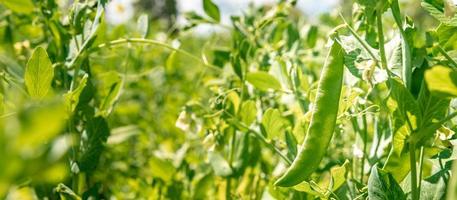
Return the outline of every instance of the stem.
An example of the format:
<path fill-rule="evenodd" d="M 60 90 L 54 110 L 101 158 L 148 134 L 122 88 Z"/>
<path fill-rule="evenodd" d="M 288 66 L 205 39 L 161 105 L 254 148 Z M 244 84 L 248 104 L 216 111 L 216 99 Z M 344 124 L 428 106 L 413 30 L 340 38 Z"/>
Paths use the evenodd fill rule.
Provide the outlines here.
<path fill-rule="evenodd" d="M 207 63 L 197 56 L 194 55 L 184 50 L 176 48 L 168 44 L 154 40 L 147 39 L 141 38 L 127 38 L 125 39 L 121 39 L 110 41 L 106 43 L 101 44 L 96 47 L 92 49 L 90 49 L 90 52 L 97 51 L 100 49 L 107 47 L 115 46 L 123 44 L 132 43 L 136 43 L 153 45 L 162 47 L 167 49 L 172 50 L 187 56 L 201 63 L 206 66 L 219 71 L 223 70 L 216 66 Z"/>
<path fill-rule="evenodd" d="M 457 68 L 457 62 L 453 59 L 449 55 L 440 45 L 436 45 L 436 47 L 445 58 L 452 64 L 454 68 Z"/>
<path fill-rule="evenodd" d="M 409 91 L 411 89 L 412 67 L 411 51 L 410 46 L 407 40 L 407 36 L 403 28 L 403 22 L 401 18 L 399 5 L 398 0 L 393 0 L 390 5 L 394 19 L 397 25 L 401 35 L 402 39 L 402 72 L 403 80 L 405 84 Z"/>
<path fill-rule="evenodd" d="M 366 158 L 367 143 L 368 131 L 367 118 L 366 120 L 367 115 L 364 115 L 363 120 L 363 127 L 364 125 L 363 134 L 363 154 L 361 164 L 360 182 L 363 183 L 364 177 L 364 165 Z"/>
<path fill-rule="evenodd" d="M 409 148 L 410 157 L 411 173 L 411 184 L 412 200 L 419 200 L 419 195 L 417 187 L 417 179 L 416 160 L 415 149 L 415 145 L 414 143 L 410 143 Z"/>
<path fill-rule="evenodd" d="M 420 194 L 421 188 L 422 172 L 423 168 L 424 154 L 424 149 L 426 149 L 422 146 L 421 148 L 420 146 L 419 165 L 419 169 L 418 190 L 419 196 Z"/>
<path fill-rule="evenodd" d="M 383 29 L 382 18 L 382 14 L 380 11 L 376 11 L 377 17 L 377 25 L 378 33 L 379 47 L 381 60 L 381 64 L 382 68 L 388 70 L 388 66 L 387 61 L 385 50 L 385 43 Z"/>

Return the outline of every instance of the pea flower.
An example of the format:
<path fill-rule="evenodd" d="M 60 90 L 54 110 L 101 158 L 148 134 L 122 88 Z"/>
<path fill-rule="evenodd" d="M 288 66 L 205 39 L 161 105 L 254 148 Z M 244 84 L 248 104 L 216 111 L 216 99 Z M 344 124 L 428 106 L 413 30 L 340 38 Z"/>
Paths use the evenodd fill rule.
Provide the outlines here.
<path fill-rule="evenodd" d="M 356 146 L 358 145 L 353 145 L 353 155 L 357 158 L 363 158 L 364 153 L 361 149 Z"/>
<path fill-rule="evenodd" d="M 374 73 L 372 79 L 373 84 L 376 84 L 384 82 L 388 79 L 388 75 L 386 70 L 377 68 L 375 68 Z"/>
<path fill-rule="evenodd" d="M 112 0 L 107 4 L 106 9 L 106 19 L 108 23 L 114 25 L 118 25 L 123 24 L 130 20 L 133 17 L 134 13 L 133 3 L 132 0 Z"/>

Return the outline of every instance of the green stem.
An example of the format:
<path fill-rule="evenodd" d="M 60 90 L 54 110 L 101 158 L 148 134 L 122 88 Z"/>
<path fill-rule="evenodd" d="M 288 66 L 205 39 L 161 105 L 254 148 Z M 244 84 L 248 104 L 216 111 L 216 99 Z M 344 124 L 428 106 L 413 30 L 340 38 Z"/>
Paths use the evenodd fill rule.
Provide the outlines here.
<path fill-rule="evenodd" d="M 409 90 L 411 89 L 412 69 L 412 64 L 411 51 L 410 46 L 407 39 L 407 36 L 403 28 L 403 22 L 401 18 L 401 14 L 399 5 L 398 0 L 393 0 L 390 5 L 394 19 L 397 25 L 401 35 L 402 41 L 402 72 L 403 80 L 406 86 Z"/>
<path fill-rule="evenodd" d="M 436 45 L 436 47 L 443 56 L 452 64 L 454 68 L 457 68 L 457 62 L 451 57 L 450 56 L 440 45 Z"/>
<path fill-rule="evenodd" d="M 195 60 L 210 68 L 220 71 L 223 70 L 218 67 L 207 63 L 197 56 L 194 55 L 184 50 L 176 48 L 168 44 L 159 41 L 141 38 L 127 38 L 125 39 L 119 39 L 111 41 L 101 44 L 94 48 L 90 49 L 90 52 L 98 51 L 100 49 L 107 47 L 115 46 L 125 44 L 132 43 L 136 43 L 153 45 L 162 47 L 171 50 L 175 51 Z"/>
<path fill-rule="evenodd" d="M 418 193 L 417 182 L 416 158 L 415 151 L 415 145 L 414 143 L 410 143 L 409 146 L 410 159 L 411 171 L 411 176 L 410 174 L 411 180 L 411 188 L 412 200 L 419 200 L 419 198 L 420 194 Z"/>
<path fill-rule="evenodd" d="M 389 70 L 388 67 L 386 55 L 385 48 L 384 44 L 385 44 L 383 29 L 382 18 L 382 12 L 378 11 L 376 11 L 377 17 L 377 24 L 378 34 L 379 46 L 381 61 L 381 65 L 383 69 Z"/>
<path fill-rule="evenodd" d="M 422 146 L 420 149 L 419 166 L 419 175 L 418 182 L 419 180 L 418 185 L 418 192 L 420 196 L 421 187 L 422 173 L 423 168 L 424 154 L 424 149 L 426 149 Z"/>
<path fill-rule="evenodd" d="M 360 182 L 363 183 L 364 179 L 364 164 L 366 159 L 367 149 L 367 143 L 368 131 L 368 127 L 367 118 L 366 120 L 367 115 L 364 115 L 363 120 L 363 127 L 364 125 L 363 134 L 363 154 L 361 163 Z"/>

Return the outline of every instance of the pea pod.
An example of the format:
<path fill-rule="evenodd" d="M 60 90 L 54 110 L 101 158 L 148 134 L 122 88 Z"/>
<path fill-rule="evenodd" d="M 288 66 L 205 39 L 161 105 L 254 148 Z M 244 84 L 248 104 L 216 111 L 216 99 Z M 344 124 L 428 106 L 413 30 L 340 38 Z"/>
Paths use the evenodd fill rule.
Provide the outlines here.
<path fill-rule="evenodd" d="M 334 42 L 330 50 L 323 68 L 321 74 L 315 99 L 311 121 L 304 141 L 298 154 L 292 164 L 287 170 L 286 173 L 275 182 L 275 186 L 290 187 L 298 184 L 306 179 L 316 170 L 325 154 L 328 146 L 333 134 L 338 112 L 339 102 L 342 87 L 344 68 L 344 54 L 341 46 L 338 42 Z"/>

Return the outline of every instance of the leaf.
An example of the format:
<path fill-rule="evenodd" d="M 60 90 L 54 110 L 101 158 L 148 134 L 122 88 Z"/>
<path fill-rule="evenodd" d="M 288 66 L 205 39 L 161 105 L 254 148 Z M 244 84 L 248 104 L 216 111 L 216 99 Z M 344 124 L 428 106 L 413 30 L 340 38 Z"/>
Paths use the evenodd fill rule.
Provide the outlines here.
<path fill-rule="evenodd" d="M 89 172 L 94 171 L 98 163 L 100 156 L 103 150 L 108 137 L 110 134 L 110 130 L 106 121 L 103 117 L 97 117 L 92 119 L 91 119 L 86 122 L 86 128 L 81 139 L 82 140 L 81 151 L 81 156 L 79 160 L 79 169 L 84 172 Z"/>
<path fill-rule="evenodd" d="M 37 47 L 32 54 L 32 55 L 27 64 L 24 77 L 27 90 L 31 97 L 34 98 L 40 99 L 46 96 L 50 89 L 54 74 L 54 70 L 53 69 L 52 64 L 45 50 L 41 47 Z"/>
<path fill-rule="evenodd" d="M 400 200 L 406 200 L 406 196 L 399 185 L 395 180 L 392 175 L 380 169 L 379 170 L 375 164 L 372 169 L 368 182 L 368 199 L 373 200 L 389 200 L 393 199 Z"/>
<path fill-rule="evenodd" d="M 79 98 L 86 85 L 88 77 L 88 76 L 86 73 L 81 80 L 77 88 L 64 94 L 65 103 L 69 111 L 72 112 L 74 111 L 79 102 Z"/>
<path fill-rule="evenodd" d="M 419 127 L 419 132 L 413 135 L 414 139 L 419 142 L 419 146 L 423 142 L 431 137 L 433 137 L 437 130 L 442 124 L 440 123 L 446 116 L 450 102 L 449 99 L 439 97 L 430 93 L 430 92 L 423 83 L 418 98 L 418 102 L 421 113 L 421 121 Z"/>
<path fill-rule="evenodd" d="M 365 62 L 372 59 L 372 58 L 368 52 L 357 40 L 354 36 L 339 36 L 339 38 L 338 42 L 340 43 L 344 50 L 346 54 L 345 55 L 345 60 L 344 58 L 345 65 L 351 73 L 355 76 L 359 78 L 362 78 L 362 74 L 365 69 L 364 70 L 363 64 L 361 68 L 359 63 Z M 376 56 L 378 51 L 376 49 L 370 48 L 371 53 L 372 51 Z"/>
<path fill-rule="evenodd" d="M 150 171 L 153 177 L 159 178 L 165 182 L 170 183 L 176 170 L 172 163 L 166 160 L 157 158 L 158 157 L 153 156 L 149 158 L 149 162 L 148 163 L 151 170 L 152 171 Z"/>
<path fill-rule="evenodd" d="M 278 109 L 268 108 L 265 112 L 262 119 L 261 124 L 261 125 L 267 134 L 267 138 L 271 139 L 276 138 L 281 135 L 284 131 L 286 124 L 285 119 L 282 118 L 281 114 Z"/>
<path fill-rule="evenodd" d="M 308 31 L 306 41 L 307 45 L 311 48 L 314 48 L 316 44 L 318 37 L 318 27 L 313 25 L 313 26 L 310 27 Z"/>
<path fill-rule="evenodd" d="M 221 154 L 217 152 L 213 151 L 209 151 L 208 154 L 208 159 L 214 171 L 217 176 L 221 176 L 225 177 L 230 176 L 233 172 L 229 164 Z"/>
<path fill-rule="evenodd" d="M 99 79 L 100 82 L 99 87 L 99 92 L 102 100 L 99 107 L 98 115 L 104 116 L 104 117 L 108 116 L 111 112 L 114 105 L 117 101 L 121 93 L 121 90 L 123 85 L 123 81 L 122 77 L 116 72 L 112 71 L 107 73 L 100 76 Z"/>
<path fill-rule="evenodd" d="M 392 78 L 389 82 L 390 95 L 387 101 L 387 105 L 391 114 L 393 121 L 393 141 L 394 151 L 398 156 L 402 152 L 405 145 L 405 140 L 413 131 L 417 129 L 421 118 L 420 113 L 419 107 L 416 101 L 410 92 L 409 92 L 398 78 Z"/>
<path fill-rule="evenodd" d="M 385 165 L 383 169 L 388 172 L 392 174 L 396 181 L 400 182 L 403 181 L 410 171 L 409 153 L 408 152 L 404 152 L 399 155 L 393 152 L 392 151 L 389 155 Z"/>
<path fill-rule="evenodd" d="M 210 17 L 217 22 L 220 22 L 220 13 L 219 9 L 216 4 L 215 4 L 210 0 L 203 0 L 203 7 L 206 14 Z"/>
<path fill-rule="evenodd" d="M 457 16 L 453 16 L 451 17 L 446 15 L 444 11 L 444 7 L 440 8 L 438 8 L 431 4 L 426 2 L 422 2 L 421 4 L 424 9 L 428 12 L 435 18 L 442 23 L 449 26 L 457 26 Z"/>
<path fill-rule="evenodd" d="M 33 0 L 0 0 L 0 4 L 1 3 L 6 7 L 17 13 L 29 14 L 34 11 L 35 6 L 32 1 Z"/>
<path fill-rule="evenodd" d="M 55 192 L 59 194 L 60 198 L 66 200 L 81 200 L 82 198 L 75 193 L 72 189 L 62 183 L 59 183 L 55 189 Z"/>
<path fill-rule="evenodd" d="M 148 19 L 148 15 L 147 14 L 143 14 L 138 18 L 137 23 L 137 31 L 140 37 L 141 38 L 145 38 L 147 36 L 148 32 L 149 23 Z"/>
<path fill-rule="evenodd" d="M 335 191 L 340 187 L 346 182 L 346 178 L 347 168 L 349 164 L 349 161 L 347 160 L 340 166 L 338 166 L 331 169 L 332 182 L 331 186 L 333 187 L 329 188 L 333 191 Z"/>
<path fill-rule="evenodd" d="M 457 173 L 457 160 L 454 160 L 453 163 L 452 172 L 453 176 L 451 176 L 451 178 L 448 184 L 448 188 L 447 197 L 448 200 L 452 200 L 457 198 L 457 176 L 455 176 Z"/>
<path fill-rule="evenodd" d="M 266 72 L 260 71 L 258 72 L 251 72 L 247 74 L 246 79 L 249 83 L 250 83 L 256 88 L 260 90 L 264 90 L 265 91 L 269 89 L 279 90 L 281 89 L 281 85 L 277 79 L 271 75 Z"/>
<path fill-rule="evenodd" d="M 241 106 L 241 110 L 239 112 L 240 118 L 243 123 L 248 126 L 252 124 L 255 120 L 257 115 L 257 110 L 255 102 L 256 101 L 250 100 L 243 102 Z"/>
<path fill-rule="evenodd" d="M 454 70 L 448 67 L 440 66 L 435 66 L 425 72 L 425 80 L 428 88 L 433 95 L 436 95 L 442 97 L 457 97 L 457 72 Z"/>
<path fill-rule="evenodd" d="M 66 116 L 66 111 L 64 105 L 60 102 L 43 102 L 36 106 L 28 107 L 19 113 L 21 121 L 20 128 L 21 126 L 21 132 L 18 136 L 15 146 L 23 151 L 33 152 L 37 150 L 37 148 L 46 144 L 59 134 L 65 126 Z"/>

